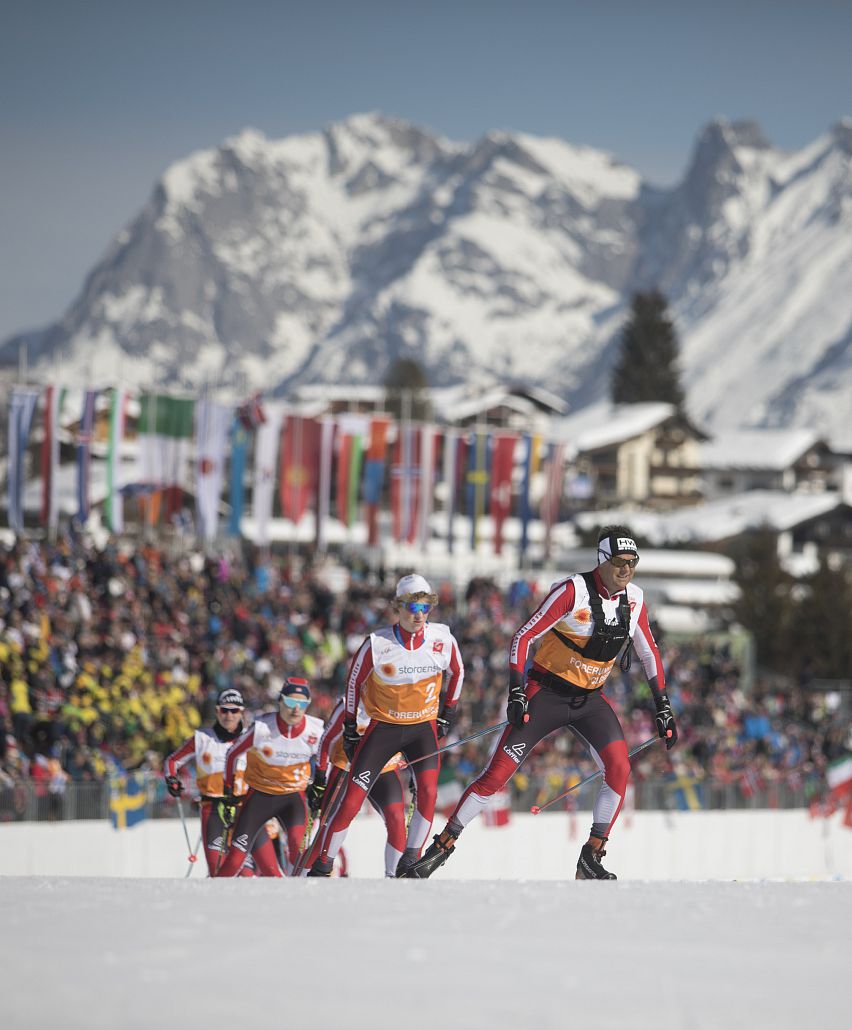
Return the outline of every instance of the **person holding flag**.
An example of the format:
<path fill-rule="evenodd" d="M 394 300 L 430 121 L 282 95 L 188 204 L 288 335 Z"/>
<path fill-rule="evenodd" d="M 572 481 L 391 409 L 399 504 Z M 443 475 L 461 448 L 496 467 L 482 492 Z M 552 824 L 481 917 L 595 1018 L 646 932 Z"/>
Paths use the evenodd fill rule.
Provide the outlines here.
<path fill-rule="evenodd" d="M 225 878 L 238 875 L 249 853 L 253 852 L 258 875 L 283 877 L 272 843 L 260 846 L 256 844 L 268 820 L 276 818 L 287 833 L 287 870 L 289 874 L 299 854 L 307 823 L 308 807 L 305 792 L 311 778 L 312 762 L 316 756 L 324 727 L 322 720 L 306 714 L 311 700 L 310 687 L 306 679 L 290 676 L 285 681 L 279 695 L 278 711 L 260 716 L 254 723 L 229 749 L 226 759 L 224 777 L 224 800 L 221 804 L 224 824 L 234 827 L 231 850 L 217 874 Z M 238 815 L 234 789 L 238 761 L 246 755 L 245 779 L 249 789 Z"/>
<path fill-rule="evenodd" d="M 462 830 L 507 783 L 538 743 L 555 730 L 566 727 L 587 747 L 604 778 L 594 806 L 590 837 L 581 849 L 575 878 L 600 880 L 617 879 L 602 864 L 604 846 L 623 804 L 631 766 L 622 725 L 602 690 L 620 652 L 627 645 L 621 668 L 629 668 L 629 645 L 636 650 L 654 696 L 657 731 L 669 750 L 677 741 L 677 728 L 667 694 L 661 658 L 649 626 L 642 590 L 632 582 L 640 558 L 633 534 L 627 526 L 613 525 L 600 530 L 597 546 L 597 567 L 589 573 L 575 574 L 555 584 L 538 608 L 512 638 L 509 660 L 508 726 L 499 739 L 487 768 L 465 791 L 443 831 L 405 875 L 411 878 L 427 878 L 451 856 Z M 541 640 L 529 671 L 524 675 L 532 643 Z"/>
<path fill-rule="evenodd" d="M 319 855 L 312 865 L 308 876 L 329 876 L 348 827 L 378 782 L 387 763 L 399 751 L 413 768 L 416 785 L 416 803 L 409 825 L 405 851 L 397 866 L 397 877 L 417 861 L 434 817 L 439 767 L 438 741 L 450 731 L 463 682 L 464 670 L 459 647 L 448 626 L 428 621 L 429 614 L 439 598 L 424 577 L 413 573 L 398 580 L 393 603 L 399 621 L 374 632 L 364 640 L 351 662 L 345 698 L 343 746 L 351 765 L 339 803 L 322 838 Z M 362 736 L 358 731 L 357 714 L 361 701 L 370 720 Z M 447 680 L 443 703 L 441 699 L 445 675 Z"/>

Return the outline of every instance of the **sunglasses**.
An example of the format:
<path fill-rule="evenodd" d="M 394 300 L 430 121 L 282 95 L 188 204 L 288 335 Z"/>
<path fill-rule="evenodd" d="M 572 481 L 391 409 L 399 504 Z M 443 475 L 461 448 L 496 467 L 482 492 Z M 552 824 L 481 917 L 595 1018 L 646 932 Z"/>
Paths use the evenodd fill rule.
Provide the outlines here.
<path fill-rule="evenodd" d="M 628 567 L 632 569 L 635 569 L 639 562 L 639 557 L 637 557 L 630 559 L 622 557 L 613 557 L 609 559 L 610 563 L 616 568 L 621 568 Z"/>
<path fill-rule="evenodd" d="M 409 602 L 404 605 L 406 610 L 413 614 L 421 613 L 424 614 L 428 614 L 431 609 L 432 605 L 425 602 Z"/>
<path fill-rule="evenodd" d="M 292 709 L 299 709 L 306 710 L 310 703 L 308 699 L 302 699 L 288 696 L 284 696 L 279 699 L 289 708 Z"/>
<path fill-rule="evenodd" d="M 243 710 L 239 708 L 227 707 L 219 706 L 218 711 L 224 714 L 240 714 Z"/>

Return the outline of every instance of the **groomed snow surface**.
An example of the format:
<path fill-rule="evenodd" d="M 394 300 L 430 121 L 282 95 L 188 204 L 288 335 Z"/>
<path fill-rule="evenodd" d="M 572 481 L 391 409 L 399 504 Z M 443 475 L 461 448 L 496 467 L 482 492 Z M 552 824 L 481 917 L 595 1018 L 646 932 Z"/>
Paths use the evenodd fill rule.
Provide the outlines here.
<path fill-rule="evenodd" d="M 0 877 L 0 956 L 3 1026 L 9 1030 L 163 1028 L 331 1028 L 349 1030 L 464 1028 L 617 1028 L 627 1030 L 838 1027 L 848 1025 L 852 890 L 848 882 L 689 882 L 461 881 L 442 871 L 429 881 L 358 879 L 238 880 Z"/>

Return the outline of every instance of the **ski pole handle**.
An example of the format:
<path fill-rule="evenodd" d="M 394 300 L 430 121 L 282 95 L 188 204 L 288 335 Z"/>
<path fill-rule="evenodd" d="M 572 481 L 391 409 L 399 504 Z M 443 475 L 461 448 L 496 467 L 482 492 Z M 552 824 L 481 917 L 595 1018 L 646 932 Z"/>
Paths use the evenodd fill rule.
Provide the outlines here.
<path fill-rule="evenodd" d="M 411 762 L 405 762 L 399 767 L 404 769 L 456 747 L 469 742 L 482 736 L 504 728 L 508 725 L 508 719 L 500 722 L 440 748 Z"/>
<path fill-rule="evenodd" d="M 574 791 L 604 775 L 600 770 L 595 773 L 588 776 L 557 796 L 552 798 L 541 806 L 533 805 L 530 810 L 532 814 L 537 815 L 553 804 L 561 800 Z M 628 758 L 631 758 L 660 739 L 658 736 L 654 736 L 636 747 L 629 752 Z"/>

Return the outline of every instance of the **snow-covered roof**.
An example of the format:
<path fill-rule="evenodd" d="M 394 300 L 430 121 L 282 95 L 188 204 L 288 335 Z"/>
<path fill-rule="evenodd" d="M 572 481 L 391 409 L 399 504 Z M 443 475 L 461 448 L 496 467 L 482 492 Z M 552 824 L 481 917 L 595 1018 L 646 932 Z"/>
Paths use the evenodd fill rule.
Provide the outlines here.
<path fill-rule="evenodd" d="M 592 529 L 603 523 L 626 522 L 636 534 L 640 544 L 644 539 L 656 546 L 713 542 L 739 535 L 747 531 L 767 527 L 779 531 L 789 530 L 802 523 L 831 511 L 843 502 L 837 492 L 814 493 L 755 490 L 668 512 L 634 511 L 624 509 L 582 513 L 575 519 L 581 529 Z"/>
<path fill-rule="evenodd" d="M 496 389 L 447 403 L 448 398 L 436 397 L 434 401 L 436 416 L 449 422 L 461 421 L 482 414 L 499 407 L 504 407 L 529 417 L 533 417 L 538 414 L 538 408 L 530 398 L 513 394 L 507 390 Z"/>
<path fill-rule="evenodd" d="M 707 470 L 762 469 L 780 471 L 790 467 L 819 440 L 818 433 L 806 428 L 783 429 L 768 429 L 753 428 L 733 430 L 719 433 L 710 441 L 700 446 L 700 466 Z"/>
<path fill-rule="evenodd" d="M 552 420 L 550 430 L 553 439 L 569 443 L 576 453 L 594 450 L 633 439 L 656 427 L 675 414 L 677 408 L 671 403 L 657 402 L 617 405 L 609 401 L 601 401 L 574 412 L 563 418 Z"/>
<path fill-rule="evenodd" d="M 735 572 L 735 562 L 726 555 L 706 551 L 686 550 L 666 550 L 643 546 L 639 540 L 641 558 L 639 572 L 642 577 L 678 578 L 699 579 L 706 581 L 728 580 Z M 567 570 L 564 575 L 591 568 L 595 563 L 595 552 L 593 547 L 563 551 L 559 556 L 560 567 Z M 583 513 L 583 529 L 596 529 L 607 521 L 600 518 L 602 513 Z M 633 515 L 625 515 L 623 520 L 633 527 Z"/>

